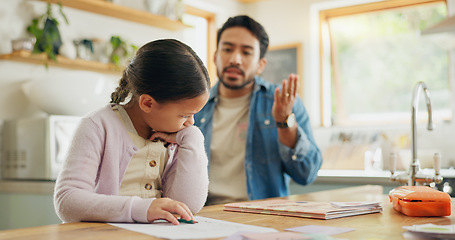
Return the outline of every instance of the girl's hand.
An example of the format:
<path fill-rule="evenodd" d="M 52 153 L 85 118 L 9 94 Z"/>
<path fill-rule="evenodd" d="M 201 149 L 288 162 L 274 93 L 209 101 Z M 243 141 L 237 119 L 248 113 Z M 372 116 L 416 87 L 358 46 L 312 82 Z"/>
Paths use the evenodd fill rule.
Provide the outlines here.
<path fill-rule="evenodd" d="M 169 133 L 159 132 L 154 132 L 150 138 L 151 141 L 154 141 L 159 140 L 164 141 L 168 143 L 176 143 L 176 137 L 177 133 Z"/>
<path fill-rule="evenodd" d="M 147 219 L 150 223 L 155 220 L 162 219 L 166 220 L 174 224 L 174 225 L 178 225 L 179 223 L 176 217 L 171 213 L 175 213 L 181 216 L 182 219 L 189 221 L 193 219 L 193 215 L 189 209 L 184 203 L 173 200 L 169 198 L 156 198 L 151 204 L 147 212 Z"/>

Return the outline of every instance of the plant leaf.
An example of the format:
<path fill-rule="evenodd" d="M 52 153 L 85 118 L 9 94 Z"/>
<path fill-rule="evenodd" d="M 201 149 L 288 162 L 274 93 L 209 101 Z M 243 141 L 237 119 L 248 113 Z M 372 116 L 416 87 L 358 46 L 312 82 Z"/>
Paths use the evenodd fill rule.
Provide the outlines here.
<path fill-rule="evenodd" d="M 63 10 L 63 6 L 60 1 L 58 4 L 59 7 L 59 11 L 61 15 L 64 19 L 67 25 L 68 23 L 69 25 L 69 22 L 66 15 L 64 14 Z"/>

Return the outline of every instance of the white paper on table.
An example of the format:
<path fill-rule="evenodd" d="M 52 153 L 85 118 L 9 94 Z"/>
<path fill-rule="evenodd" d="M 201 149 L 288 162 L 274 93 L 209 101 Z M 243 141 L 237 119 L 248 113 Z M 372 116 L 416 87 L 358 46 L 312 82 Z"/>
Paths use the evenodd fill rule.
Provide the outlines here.
<path fill-rule="evenodd" d="M 172 239 L 192 239 L 215 238 L 227 237 L 240 231 L 263 233 L 270 232 L 278 232 L 276 229 L 256 226 L 236 223 L 197 216 L 193 219 L 199 222 L 195 224 L 180 223 L 179 225 L 174 225 L 171 223 L 163 221 L 145 224 L 137 223 L 108 223 L 111 225 L 133 231 L 161 238 Z"/>

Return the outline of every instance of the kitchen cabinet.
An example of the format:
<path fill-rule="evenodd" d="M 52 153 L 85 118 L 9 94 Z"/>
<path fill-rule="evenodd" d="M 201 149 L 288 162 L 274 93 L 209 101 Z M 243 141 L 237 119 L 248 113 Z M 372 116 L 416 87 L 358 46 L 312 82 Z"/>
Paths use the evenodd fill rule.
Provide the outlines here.
<path fill-rule="evenodd" d="M 54 3 L 60 3 L 64 6 L 111 17 L 165 29 L 174 31 L 192 27 L 181 22 L 170 19 L 164 16 L 155 15 L 148 12 L 134 9 L 114 4 L 104 0 L 38 0 L 40 1 Z M 0 55 L 0 60 L 7 60 L 35 64 L 48 64 L 49 66 L 53 66 L 76 70 L 85 70 L 118 75 L 121 73 L 121 69 L 113 64 L 106 64 L 94 61 L 88 61 L 80 59 L 69 59 L 61 56 L 57 56 L 57 62 L 50 60 L 43 54 L 31 54 L 31 52 L 25 51 L 16 51 L 9 54 Z"/>
<path fill-rule="evenodd" d="M 0 230 L 39 226 L 49 224 L 57 224 L 62 222 L 56 215 L 53 204 L 53 196 L 54 182 L 48 181 L 22 181 L 0 180 L 0 211 L 2 218 L 0 218 Z"/>
<path fill-rule="evenodd" d="M 50 224 L 58 224 L 62 222 L 58 217 L 55 212 L 53 204 L 53 194 L 34 194 L 12 193 L 6 193 L 0 192 L 0 210 L 2 217 L 0 220 L 0 230 L 12 229 L 28 227 L 32 227 Z"/>

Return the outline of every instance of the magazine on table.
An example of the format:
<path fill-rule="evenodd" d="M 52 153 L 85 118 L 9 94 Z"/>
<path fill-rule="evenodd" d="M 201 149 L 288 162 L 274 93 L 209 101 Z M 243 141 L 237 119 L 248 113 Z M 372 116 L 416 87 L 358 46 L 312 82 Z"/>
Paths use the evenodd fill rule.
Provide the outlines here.
<path fill-rule="evenodd" d="M 377 213 L 382 211 L 382 208 L 379 202 L 326 202 L 304 201 L 296 201 L 280 199 L 278 200 L 267 200 L 231 203 L 229 203 L 224 205 L 224 210 L 227 211 L 241 212 L 265 214 L 310 218 L 321 219 L 331 219 L 352 216 L 373 213 Z"/>

